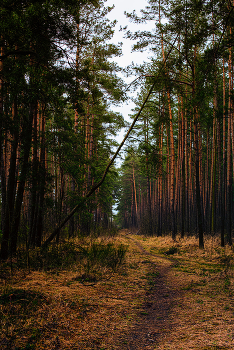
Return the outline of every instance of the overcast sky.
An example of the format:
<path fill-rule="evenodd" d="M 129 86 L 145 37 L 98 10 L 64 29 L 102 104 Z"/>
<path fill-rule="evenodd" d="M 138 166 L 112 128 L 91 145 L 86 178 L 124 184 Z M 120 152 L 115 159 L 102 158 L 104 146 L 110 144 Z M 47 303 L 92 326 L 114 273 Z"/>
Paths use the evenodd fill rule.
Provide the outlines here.
<path fill-rule="evenodd" d="M 139 63 L 147 59 L 147 55 L 143 53 L 144 54 L 135 53 L 137 52 L 131 53 L 131 47 L 133 43 L 128 39 L 123 39 L 124 32 L 119 32 L 120 26 L 124 27 L 127 26 L 132 31 L 151 29 L 153 24 L 136 24 L 130 21 L 124 14 L 125 11 L 131 14 L 135 9 L 137 14 L 140 14 L 140 10 L 145 8 L 147 4 L 147 0 L 137 0 L 133 1 L 123 0 L 108 0 L 105 2 L 105 6 L 111 6 L 114 4 L 115 8 L 111 12 L 108 17 L 112 20 L 116 19 L 118 22 L 116 28 L 115 34 L 113 40 L 116 42 L 123 42 L 123 56 L 117 59 L 119 65 L 125 66 L 129 64 L 133 61 Z"/>
<path fill-rule="evenodd" d="M 112 41 L 116 43 L 121 42 L 124 44 L 122 45 L 123 56 L 115 58 L 115 60 L 121 67 L 125 67 L 133 62 L 139 64 L 144 62 L 148 60 L 147 53 L 131 52 L 131 48 L 134 42 L 123 38 L 125 32 L 119 30 L 121 25 L 123 27 L 128 26 L 128 29 L 132 31 L 152 29 L 153 24 L 137 24 L 130 22 L 128 18 L 124 14 L 125 11 L 131 14 L 135 10 L 137 14 L 140 14 L 140 10 L 145 8 L 147 4 L 147 0 L 136 0 L 132 1 L 124 0 L 108 0 L 105 2 L 105 6 L 110 6 L 115 5 L 115 7 L 108 16 L 110 20 L 117 20 L 118 22 L 116 26 L 115 34 Z M 134 102 L 128 102 L 119 107 L 113 107 L 113 110 L 120 112 L 123 116 L 125 120 L 129 120 L 128 115 L 134 107 Z M 118 142 L 122 141 L 124 134 L 122 130 L 117 138 Z M 129 83 L 134 80 L 134 76 L 129 78 L 123 78 Z"/>

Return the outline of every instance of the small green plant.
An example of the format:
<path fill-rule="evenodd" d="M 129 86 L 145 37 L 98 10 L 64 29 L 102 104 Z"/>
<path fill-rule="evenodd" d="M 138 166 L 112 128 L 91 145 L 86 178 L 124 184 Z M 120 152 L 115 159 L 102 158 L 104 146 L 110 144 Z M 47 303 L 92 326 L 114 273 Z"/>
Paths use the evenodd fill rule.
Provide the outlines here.
<path fill-rule="evenodd" d="M 155 272 L 149 272 L 145 275 L 149 277 L 154 277 L 155 278 L 161 275 L 160 274 L 158 271 L 153 271 Z"/>
<path fill-rule="evenodd" d="M 199 299 L 198 299 L 195 301 L 199 304 L 203 304 L 203 300 Z"/>
<path fill-rule="evenodd" d="M 178 253 L 178 248 L 174 246 L 170 247 L 165 251 L 164 252 L 165 255 L 173 255 L 177 253 Z"/>
<path fill-rule="evenodd" d="M 123 264 L 127 250 L 127 247 L 122 244 L 117 245 L 113 243 L 109 243 L 92 241 L 88 244 L 87 241 L 83 241 L 79 244 L 73 241 L 67 241 L 60 244 L 52 244 L 43 250 L 39 248 L 27 251 L 19 251 L 17 258 L 19 267 L 30 267 L 31 269 L 49 271 L 53 273 L 55 270 L 58 274 L 58 270 L 77 265 L 83 266 L 87 275 L 98 270 L 103 267 L 110 269 L 113 271 L 117 271 L 119 267 Z"/>
<path fill-rule="evenodd" d="M 115 271 L 121 266 L 124 260 L 127 251 L 127 247 L 122 244 L 116 246 L 112 243 L 104 244 L 106 243 L 95 243 L 95 242 L 86 248 L 82 247 L 82 254 L 85 261 L 84 265 L 86 273 L 89 273 L 94 270 L 96 270 L 101 267 L 105 267 Z"/>
<path fill-rule="evenodd" d="M 139 265 L 136 263 L 130 263 L 129 266 L 130 269 L 134 269 L 134 270 L 139 268 Z"/>
<path fill-rule="evenodd" d="M 226 276 L 228 274 L 232 266 L 232 256 L 228 255 L 227 255 L 224 253 L 223 253 L 220 258 L 220 262 Z"/>
<path fill-rule="evenodd" d="M 228 276 L 226 276 L 224 282 L 224 286 L 225 290 L 228 290 L 231 284 L 230 279 Z"/>
<path fill-rule="evenodd" d="M 35 248 L 37 249 L 31 249 L 26 251 L 24 250 L 18 251 L 17 256 L 18 267 L 22 268 L 29 267 L 36 270 L 52 271 L 56 269 L 68 267 L 72 266 L 79 258 L 80 251 L 79 250 L 79 245 L 72 241 L 68 241 L 58 245 L 57 243 L 52 244 L 45 249 Z"/>

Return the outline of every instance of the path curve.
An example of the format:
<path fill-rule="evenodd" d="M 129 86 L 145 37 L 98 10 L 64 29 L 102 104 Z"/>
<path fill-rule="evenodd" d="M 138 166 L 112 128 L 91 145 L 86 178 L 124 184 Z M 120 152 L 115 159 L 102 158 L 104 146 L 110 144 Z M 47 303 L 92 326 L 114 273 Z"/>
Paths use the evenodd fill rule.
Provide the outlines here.
<path fill-rule="evenodd" d="M 129 334 L 126 335 L 127 343 L 123 348 L 130 350 L 157 349 L 157 345 L 164 339 L 162 338 L 170 337 L 170 333 L 174 326 L 176 327 L 175 321 L 171 318 L 170 311 L 178 296 L 180 296 L 183 292 L 175 284 L 171 283 L 170 279 L 168 275 L 175 263 L 168 258 L 165 258 L 153 253 L 148 252 L 139 242 L 131 237 L 128 237 L 138 248 L 144 256 L 147 256 L 150 261 L 152 273 L 155 272 L 154 282 L 150 289 L 146 294 L 146 299 L 140 316 Z M 154 258 L 152 262 L 150 256 Z"/>

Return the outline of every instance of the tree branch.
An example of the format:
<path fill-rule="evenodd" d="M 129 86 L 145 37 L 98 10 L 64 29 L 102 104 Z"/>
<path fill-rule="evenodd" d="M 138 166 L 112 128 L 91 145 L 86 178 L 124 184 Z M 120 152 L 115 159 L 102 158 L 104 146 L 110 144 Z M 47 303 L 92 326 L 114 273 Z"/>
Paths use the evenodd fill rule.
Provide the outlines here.
<path fill-rule="evenodd" d="M 13 55 L 36 55 L 36 53 L 32 51 L 28 50 L 12 50 L 14 51 L 10 51 L 5 54 L 0 56 L 0 61 L 2 61 L 6 58 Z"/>
<path fill-rule="evenodd" d="M 135 125 L 151 94 L 153 90 L 156 83 L 156 79 L 157 79 L 160 73 L 160 71 L 159 71 L 156 77 L 154 82 L 149 90 L 147 95 L 140 109 L 134 119 L 129 129 L 114 155 L 106 167 L 101 179 L 98 183 L 93 186 L 90 190 L 81 200 L 71 211 L 63 221 L 59 224 L 57 226 L 53 232 L 51 234 L 45 241 L 42 246 L 42 248 L 46 248 L 51 241 L 58 235 L 61 229 L 70 219 L 83 205 L 86 201 L 102 184 L 103 183 L 110 168 L 114 162 L 119 153 L 121 149 L 128 137 Z M 174 46 L 175 41 L 171 46 L 171 48 L 167 54 L 166 58 L 164 59 L 163 66 L 164 66 Z M 176 37 L 175 42 L 177 39 Z"/>

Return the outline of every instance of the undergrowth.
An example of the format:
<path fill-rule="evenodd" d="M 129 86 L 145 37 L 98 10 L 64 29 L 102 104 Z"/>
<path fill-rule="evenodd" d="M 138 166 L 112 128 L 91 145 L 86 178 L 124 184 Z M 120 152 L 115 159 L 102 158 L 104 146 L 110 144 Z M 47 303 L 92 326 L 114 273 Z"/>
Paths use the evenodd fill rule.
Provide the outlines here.
<path fill-rule="evenodd" d="M 13 288 L 7 285 L 2 291 L 0 298 L 0 349 L 20 349 L 24 350 L 28 349 L 35 350 L 35 344 L 40 338 L 41 331 L 40 322 L 35 322 L 32 316 L 45 306 L 49 303 L 49 301 L 46 296 L 38 291 L 27 290 L 20 288 Z M 15 338 L 19 335 L 26 337 L 27 341 L 21 346 L 15 346 Z"/>
<path fill-rule="evenodd" d="M 81 242 L 74 240 L 61 243 L 62 244 L 52 244 L 46 249 L 42 249 L 38 248 L 26 251 L 24 250 L 18 252 L 17 257 L 13 262 L 13 268 L 28 268 L 34 270 L 40 270 L 47 271 L 60 270 L 73 267 L 83 269 L 84 273 L 88 273 L 101 270 L 102 268 L 106 268 L 112 271 L 116 272 L 124 262 L 127 250 L 126 246 L 122 244 L 118 244 L 110 242 L 93 240 L 89 241 L 85 241 Z M 12 268 L 12 261 L 11 266 Z"/>
<path fill-rule="evenodd" d="M 232 247 L 220 248 L 214 239 L 207 241 L 204 250 L 198 249 L 196 238 L 179 239 L 175 242 L 167 237 L 154 237 L 134 236 L 148 254 L 142 253 L 128 235 L 119 236 L 115 239 L 101 235 L 90 236 L 50 245 L 47 250 L 19 251 L 17 257 L 0 265 L 0 277 L 5 283 L 0 288 L 0 350 L 9 350 L 82 349 L 112 349 L 123 348 L 116 343 L 118 327 L 122 327 L 119 332 L 124 333 L 127 319 L 129 324 L 137 315 L 141 317 L 150 314 L 144 298 L 161 292 L 160 287 L 163 283 L 170 289 L 170 282 L 173 287 L 173 297 L 170 312 L 176 319 L 176 325 L 170 349 L 185 349 L 190 348 L 186 340 L 181 342 L 181 334 L 193 344 L 192 329 L 204 342 L 199 349 L 226 349 L 223 339 L 232 336 L 232 317 L 234 310 L 234 305 L 232 300 L 234 283 L 233 276 L 234 261 Z M 169 292 L 164 297 L 169 301 Z M 127 250 L 129 255 L 125 265 Z M 113 334 L 108 331 L 113 328 Z M 221 329 L 227 336 L 223 336 Z M 109 341 L 113 346 L 109 346 Z"/>
<path fill-rule="evenodd" d="M 87 295 L 80 298 L 71 292 L 77 283 L 81 286 L 91 282 L 94 283 L 103 280 L 119 271 L 124 264 L 128 247 L 107 237 L 92 237 L 62 242 L 58 244 L 51 244 L 47 249 L 21 250 L 17 252 L 17 256 L 8 261 L 0 264 L 0 278 L 4 282 L 0 287 L 0 350 L 26 350 L 47 349 L 47 345 L 42 342 L 47 341 L 53 343 L 54 349 L 60 349 L 60 341 L 58 337 L 52 341 L 50 337 L 51 331 L 53 334 L 60 323 L 66 324 L 67 313 L 74 313 L 77 320 L 85 318 L 87 314 L 93 310 L 94 306 L 88 302 Z M 61 282 L 59 288 L 71 291 L 64 299 L 63 292 L 59 295 L 49 292 L 51 285 L 46 282 L 43 288 L 39 288 L 40 275 L 45 281 L 49 280 L 54 285 L 59 277 Z M 33 284 L 27 284 L 27 278 L 33 279 Z M 25 281 L 25 287 L 20 285 Z"/>

